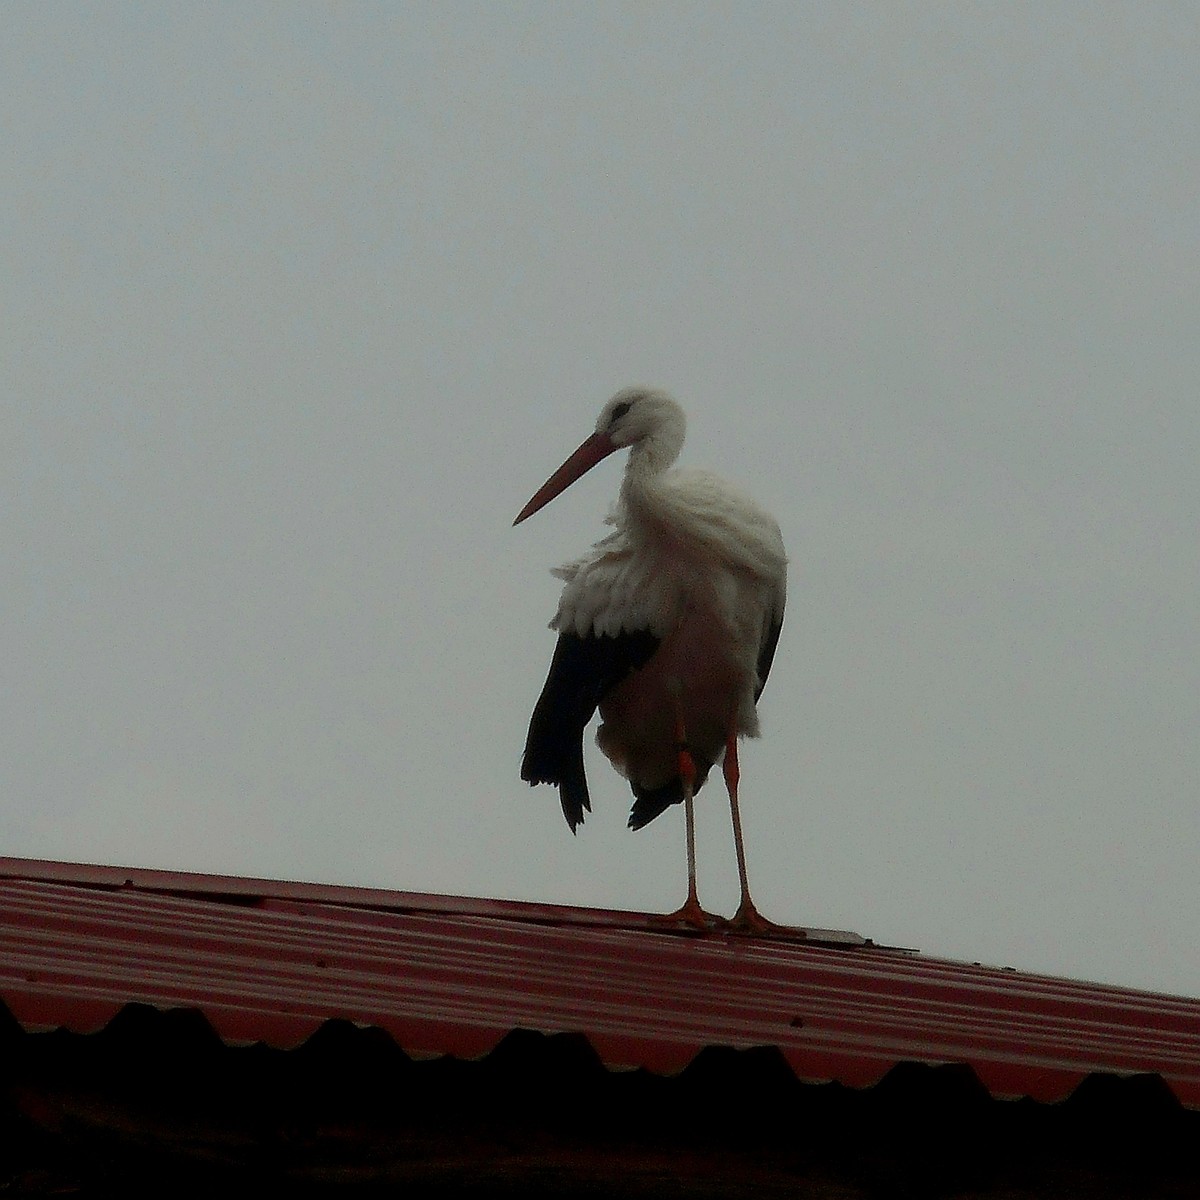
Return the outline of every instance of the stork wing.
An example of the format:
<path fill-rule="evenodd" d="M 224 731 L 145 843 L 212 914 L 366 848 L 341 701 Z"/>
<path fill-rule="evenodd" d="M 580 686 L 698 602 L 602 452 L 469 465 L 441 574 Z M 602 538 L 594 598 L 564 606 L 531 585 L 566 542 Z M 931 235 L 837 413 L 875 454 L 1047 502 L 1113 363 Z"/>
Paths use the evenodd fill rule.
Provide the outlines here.
<path fill-rule="evenodd" d="M 757 681 L 754 698 L 756 703 L 761 695 L 766 683 L 774 658 L 782 628 L 786 593 L 782 581 L 771 610 L 765 622 L 756 665 Z"/>
<path fill-rule="evenodd" d="M 609 636 L 561 632 L 544 687 L 532 715 L 520 776 L 531 785 L 544 782 L 558 785 L 564 814 L 573 832 L 583 820 L 583 812 L 591 809 L 583 762 L 583 733 L 604 696 L 630 673 L 646 663 L 658 647 L 659 639 L 647 631 Z"/>
<path fill-rule="evenodd" d="M 782 627 L 782 617 L 771 622 L 767 630 L 766 635 L 761 645 L 757 663 L 757 682 L 754 696 L 756 704 L 764 689 L 776 650 Z"/>

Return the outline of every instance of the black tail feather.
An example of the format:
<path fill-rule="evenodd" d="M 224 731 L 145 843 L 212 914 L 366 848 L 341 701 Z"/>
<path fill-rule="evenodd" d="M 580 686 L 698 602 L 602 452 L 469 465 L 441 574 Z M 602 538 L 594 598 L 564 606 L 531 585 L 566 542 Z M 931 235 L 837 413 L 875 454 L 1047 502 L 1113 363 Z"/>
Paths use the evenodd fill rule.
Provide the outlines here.
<path fill-rule="evenodd" d="M 628 827 L 633 830 L 641 829 L 673 804 L 682 803 L 684 798 L 682 778 L 678 777 L 655 789 L 644 789 L 631 784 L 636 799 L 632 807 L 628 821 Z M 709 763 L 697 762 L 693 794 L 699 791 L 706 779 L 711 767 Z"/>

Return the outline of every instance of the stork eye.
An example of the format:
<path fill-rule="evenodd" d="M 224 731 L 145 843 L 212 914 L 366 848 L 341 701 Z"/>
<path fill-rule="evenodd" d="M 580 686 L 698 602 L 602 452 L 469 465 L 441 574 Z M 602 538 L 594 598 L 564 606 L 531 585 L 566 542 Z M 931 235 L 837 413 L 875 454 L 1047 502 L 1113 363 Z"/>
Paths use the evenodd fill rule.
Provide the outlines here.
<path fill-rule="evenodd" d="M 630 410 L 633 405 L 629 402 L 621 402 L 613 408 L 610 418 L 610 426 L 625 416 Z"/>

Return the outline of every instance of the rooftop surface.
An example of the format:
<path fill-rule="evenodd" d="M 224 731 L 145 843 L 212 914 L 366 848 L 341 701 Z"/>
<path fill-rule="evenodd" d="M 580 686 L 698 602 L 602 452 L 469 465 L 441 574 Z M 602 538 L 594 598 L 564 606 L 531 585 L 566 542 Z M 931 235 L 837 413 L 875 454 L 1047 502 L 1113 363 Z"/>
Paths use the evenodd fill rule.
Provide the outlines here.
<path fill-rule="evenodd" d="M 515 1030 L 582 1034 L 607 1068 L 675 1075 L 708 1047 L 775 1047 L 799 1080 L 868 1088 L 901 1063 L 968 1065 L 993 1097 L 1059 1102 L 1091 1075 L 1158 1076 L 1185 1107 L 1200 1108 L 1200 1001 L 941 959 L 872 944 L 856 935 L 814 930 L 794 939 L 670 930 L 641 913 L 9 858 L 0 860 L 0 998 L 25 1031 L 96 1032 L 130 1005 L 199 1011 L 225 1043 L 297 1048 L 331 1020 L 384 1030 L 411 1058 L 480 1059 Z"/>

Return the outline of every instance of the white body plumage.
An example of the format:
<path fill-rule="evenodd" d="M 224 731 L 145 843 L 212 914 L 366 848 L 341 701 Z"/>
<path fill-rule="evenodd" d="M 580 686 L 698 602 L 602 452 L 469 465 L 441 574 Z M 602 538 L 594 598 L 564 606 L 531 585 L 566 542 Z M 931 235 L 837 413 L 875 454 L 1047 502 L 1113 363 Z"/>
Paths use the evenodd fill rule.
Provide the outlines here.
<path fill-rule="evenodd" d="M 682 714 L 690 748 L 701 764 L 717 761 L 732 723 L 738 735 L 754 737 L 760 732 L 755 700 L 765 680 L 759 677 L 760 661 L 778 635 L 786 598 L 786 555 L 777 522 L 756 504 L 711 472 L 679 468 L 629 479 L 608 521 L 616 528 L 582 557 L 554 571 L 565 583 L 552 629 L 609 638 L 645 630 L 661 641 L 654 657 L 601 700 L 598 744 L 619 771 L 642 788 L 660 788 L 676 771 L 673 729 L 677 712 Z"/>

